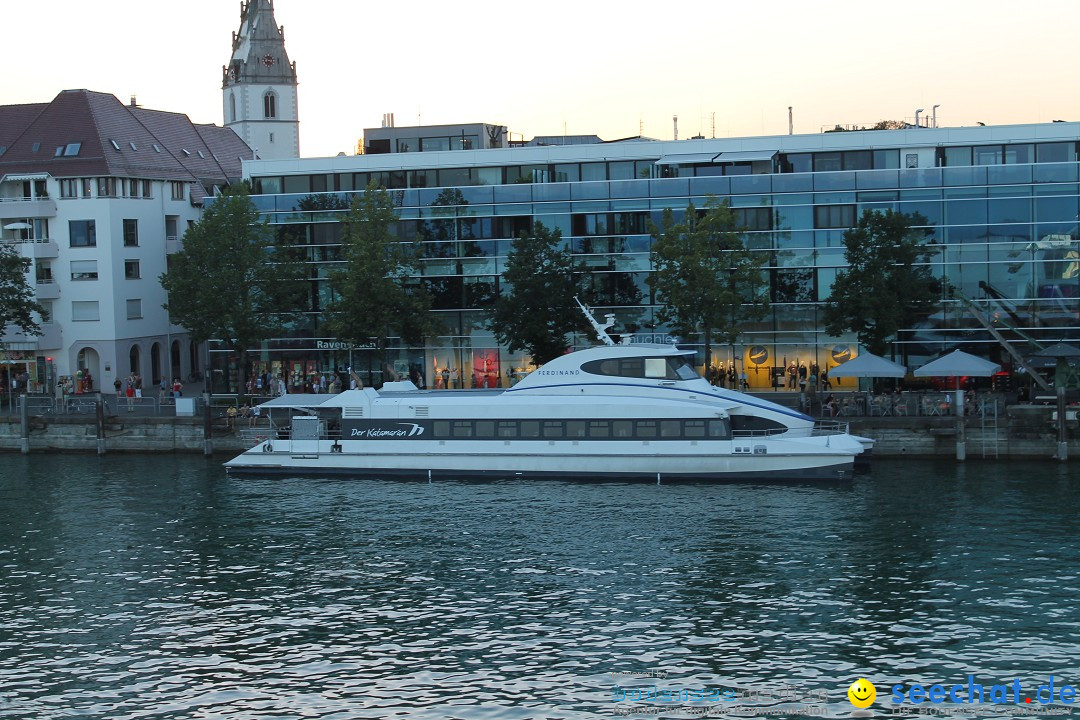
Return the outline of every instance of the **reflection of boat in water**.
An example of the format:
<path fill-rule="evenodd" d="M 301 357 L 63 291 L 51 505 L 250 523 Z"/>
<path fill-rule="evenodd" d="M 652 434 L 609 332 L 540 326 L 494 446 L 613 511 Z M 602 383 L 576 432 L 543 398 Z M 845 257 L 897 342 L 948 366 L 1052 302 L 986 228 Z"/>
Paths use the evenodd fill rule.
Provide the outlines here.
<path fill-rule="evenodd" d="M 420 391 L 410 381 L 388 383 L 381 389 L 350 390 L 337 395 L 282 396 L 262 405 L 263 414 L 284 411 L 290 415 L 289 432 L 266 440 L 225 464 L 230 473 L 391 476 L 528 477 L 673 480 L 760 479 L 834 479 L 850 477 L 855 457 L 863 452 L 863 444 L 838 423 L 816 424 L 812 418 L 767 401 L 708 384 L 693 368 L 693 353 L 668 345 L 639 344 L 596 347 L 564 355 L 541 367 L 507 390 Z"/>

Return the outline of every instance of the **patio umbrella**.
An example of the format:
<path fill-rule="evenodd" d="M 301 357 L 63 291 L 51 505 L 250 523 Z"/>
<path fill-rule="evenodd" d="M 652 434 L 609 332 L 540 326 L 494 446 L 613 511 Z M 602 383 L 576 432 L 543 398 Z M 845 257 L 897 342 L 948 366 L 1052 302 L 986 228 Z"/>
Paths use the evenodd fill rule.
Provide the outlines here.
<path fill-rule="evenodd" d="M 1080 357 L 1080 349 L 1063 342 L 1059 342 L 1033 355 L 1034 358 L 1054 359 L 1056 363 L 1055 385 L 1057 389 L 1058 437 L 1058 460 L 1067 460 L 1066 411 L 1065 384 L 1064 379 L 1069 360 Z"/>
<path fill-rule="evenodd" d="M 916 370 L 913 374 L 918 377 L 969 376 L 988 377 L 1001 370 L 1001 365 L 956 349 L 951 353 L 931 362 Z"/>
<path fill-rule="evenodd" d="M 963 417 L 963 396 L 960 386 L 960 376 L 990 377 L 1001 369 L 1001 365 L 956 349 L 951 353 L 935 360 L 914 371 L 915 377 L 943 377 L 954 376 L 956 380 L 956 398 L 955 409 L 958 416 Z"/>
<path fill-rule="evenodd" d="M 956 349 L 951 353 L 931 362 L 915 371 L 914 375 L 918 377 L 931 377 L 954 376 L 956 380 L 956 400 L 954 405 L 957 429 L 957 441 L 956 458 L 961 461 L 966 460 L 966 444 L 964 422 L 963 393 L 960 387 L 960 376 L 968 376 L 989 377 L 1000 370 L 1000 365 Z"/>
<path fill-rule="evenodd" d="M 851 377 L 856 378 L 903 378 L 907 372 L 906 367 L 882 357 L 866 352 L 862 352 L 856 357 L 830 370 L 830 377 L 835 378 Z M 871 393 L 868 389 L 865 402 L 865 410 L 869 413 L 872 406 Z"/>
<path fill-rule="evenodd" d="M 855 358 L 840 365 L 830 371 L 830 377 L 903 378 L 907 372 L 906 367 L 876 355 L 867 352 L 863 352 Z"/>

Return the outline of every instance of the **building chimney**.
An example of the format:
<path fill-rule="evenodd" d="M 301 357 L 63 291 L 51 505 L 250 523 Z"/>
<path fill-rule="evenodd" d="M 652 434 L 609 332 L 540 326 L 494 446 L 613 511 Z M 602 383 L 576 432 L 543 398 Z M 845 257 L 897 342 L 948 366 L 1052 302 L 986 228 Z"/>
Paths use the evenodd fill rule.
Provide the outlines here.
<path fill-rule="evenodd" d="M 674 140 L 678 140 L 678 115 L 673 115 L 674 136 Z"/>
<path fill-rule="evenodd" d="M 789 135 L 793 135 L 793 107 L 788 105 L 789 125 Z"/>
<path fill-rule="evenodd" d="M 138 107 L 136 95 L 132 94 L 130 97 L 130 107 L 134 108 Z"/>

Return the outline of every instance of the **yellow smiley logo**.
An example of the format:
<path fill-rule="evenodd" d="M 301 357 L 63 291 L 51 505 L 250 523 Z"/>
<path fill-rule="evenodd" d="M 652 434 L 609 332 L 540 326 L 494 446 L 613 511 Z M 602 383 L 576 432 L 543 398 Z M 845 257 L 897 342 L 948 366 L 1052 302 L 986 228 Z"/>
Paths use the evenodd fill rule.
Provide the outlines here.
<path fill-rule="evenodd" d="M 873 684 L 861 677 L 848 688 L 848 696 L 849 700 L 855 707 L 862 708 L 866 708 L 872 704 L 876 697 L 876 689 Z"/>

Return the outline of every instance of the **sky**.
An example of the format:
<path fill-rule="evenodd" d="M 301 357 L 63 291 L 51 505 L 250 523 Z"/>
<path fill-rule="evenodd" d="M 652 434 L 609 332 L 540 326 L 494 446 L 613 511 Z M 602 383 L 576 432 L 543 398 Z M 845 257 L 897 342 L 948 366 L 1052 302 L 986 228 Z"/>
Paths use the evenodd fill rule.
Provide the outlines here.
<path fill-rule="evenodd" d="M 512 138 L 564 134 L 596 134 L 605 140 L 638 135 L 671 140 L 677 115 L 679 136 L 733 137 L 788 133 L 788 106 L 792 106 L 795 133 L 815 133 L 835 125 L 868 125 L 883 119 L 914 120 L 915 110 L 939 104 L 939 126 L 988 125 L 1080 119 L 1077 56 L 1072 38 L 1080 21 L 1080 1 L 1037 0 L 1027 3 L 963 0 L 908 0 L 902 3 L 765 0 L 690 2 L 549 0 L 543 2 L 275 0 L 275 13 L 299 77 L 301 155 L 308 157 L 353 153 L 365 127 L 379 127 L 383 113 L 394 113 L 397 125 L 486 122 L 508 126 Z M 193 121 L 222 123 L 221 67 L 229 60 L 231 33 L 239 28 L 240 0 L 108 0 L 102 3 L 79 0 L 0 1 L 0 44 L 8 60 L 0 104 L 47 102 L 63 89 L 82 88 L 111 93 L 126 103 L 133 93 L 143 107 L 187 113 Z"/>

